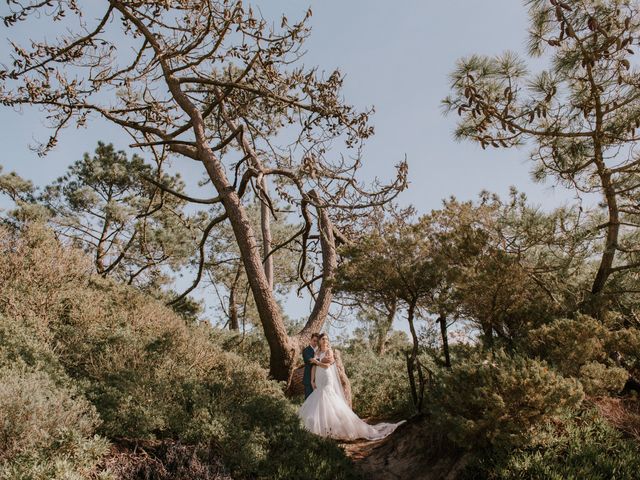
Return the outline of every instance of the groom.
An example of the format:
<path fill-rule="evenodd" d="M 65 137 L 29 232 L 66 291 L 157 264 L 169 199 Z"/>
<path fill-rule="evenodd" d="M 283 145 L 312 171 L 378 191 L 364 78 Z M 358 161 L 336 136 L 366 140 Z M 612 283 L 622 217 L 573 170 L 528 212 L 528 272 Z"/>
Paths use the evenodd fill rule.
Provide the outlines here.
<path fill-rule="evenodd" d="M 311 375 L 312 367 L 320 363 L 315 357 L 318 346 L 319 334 L 317 333 L 312 333 L 310 343 L 302 352 L 304 363 L 303 386 L 304 384 L 305 401 L 313 391 L 311 380 Z"/>

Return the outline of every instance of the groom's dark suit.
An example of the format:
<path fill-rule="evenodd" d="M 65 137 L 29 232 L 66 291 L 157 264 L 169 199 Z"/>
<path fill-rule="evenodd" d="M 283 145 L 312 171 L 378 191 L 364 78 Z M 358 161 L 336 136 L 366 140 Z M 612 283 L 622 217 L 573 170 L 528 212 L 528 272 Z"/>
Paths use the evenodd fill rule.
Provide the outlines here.
<path fill-rule="evenodd" d="M 311 383 L 311 373 L 313 365 L 309 362 L 315 357 L 315 352 L 312 346 L 307 346 L 302 352 L 304 363 L 304 367 L 303 382 L 305 393 L 305 400 L 313 391 Z"/>

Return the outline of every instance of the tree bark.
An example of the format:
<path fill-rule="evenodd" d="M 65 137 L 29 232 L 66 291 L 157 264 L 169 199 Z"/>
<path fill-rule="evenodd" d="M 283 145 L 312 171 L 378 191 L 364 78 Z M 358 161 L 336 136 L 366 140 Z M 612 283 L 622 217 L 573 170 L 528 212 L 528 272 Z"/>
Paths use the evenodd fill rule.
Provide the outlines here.
<path fill-rule="evenodd" d="M 389 305 L 386 305 L 387 311 L 386 320 L 383 325 L 379 328 L 377 341 L 375 346 L 375 350 L 378 355 L 383 355 L 385 351 L 385 346 L 388 335 L 393 323 L 397 309 L 397 303 L 394 299 Z"/>
<path fill-rule="evenodd" d="M 412 338 L 413 344 L 412 351 L 412 355 L 414 358 L 417 357 L 419 348 L 419 342 L 415 328 L 414 322 L 416 303 L 415 301 L 409 304 L 407 315 L 410 331 Z"/>
<path fill-rule="evenodd" d="M 94 263 L 96 269 L 96 273 L 106 278 L 106 273 L 105 273 L 107 269 L 104 262 L 104 257 L 105 253 L 104 244 L 110 224 L 110 219 L 109 214 L 107 214 L 104 221 L 100 236 L 97 243 Z M 110 196 L 107 201 L 111 200 Z"/>
<path fill-rule="evenodd" d="M 610 274 L 618 245 L 618 238 L 620 226 L 616 192 L 611 180 L 611 172 L 606 165 L 603 152 L 603 138 L 606 133 L 604 123 L 604 110 L 600 90 L 594 79 L 591 65 L 587 63 L 586 68 L 592 88 L 592 95 L 595 105 L 595 126 L 593 138 L 594 146 L 594 160 L 602 186 L 608 212 L 608 222 L 605 246 L 591 291 L 592 295 L 599 295 L 602 291 Z M 599 302 L 592 302 L 592 307 Z M 596 306 L 596 310 L 600 309 Z"/>
<path fill-rule="evenodd" d="M 228 308 L 229 314 L 229 329 L 233 331 L 239 331 L 238 311 L 237 304 L 237 300 L 236 296 L 237 286 L 240 276 L 241 272 L 241 266 L 239 265 L 237 269 L 235 277 L 233 281 L 229 290 L 229 304 Z"/>
<path fill-rule="evenodd" d="M 317 210 L 319 231 L 322 256 L 322 272 L 323 276 L 313 309 L 307 322 L 303 329 L 297 336 L 299 343 L 308 343 L 312 334 L 319 332 L 326 320 L 332 300 L 333 296 L 332 284 L 337 266 L 337 255 L 333 230 L 333 225 L 325 208 L 317 206 Z M 318 203 L 319 199 L 315 192 L 311 191 L 308 196 Z"/>
<path fill-rule="evenodd" d="M 619 211 L 614 187 L 611 182 L 611 172 L 599 164 L 598 168 L 603 186 L 608 213 L 608 223 L 604 250 L 602 254 L 598 270 L 592 286 L 591 293 L 596 296 L 602 292 L 610 275 L 618 246 L 618 240 L 620 224 L 619 217 Z"/>
<path fill-rule="evenodd" d="M 441 315 L 438 319 L 438 323 L 440 324 L 440 328 L 443 347 L 443 351 L 445 359 L 445 366 L 450 369 L 451 365 L 448 338 L 447 329 L 447 320 L 445 315 Z"/>
<path fill-rule="evenodd" d="M 485 320 L 480 322 L 482 327 L 484 343 L 485 343 L 485 347 L 489 348 L 493 348 L 493 327 L 491 322 Z"/>
<path fill-rule="evenodd" d="M 265 274 L 268 282 L 272 290 L 274 285 L 274 277 L 273 256 L 271 255 L 267 256 L 271 250 L 272 246 L 271 223 L 270 224 L 271 214 L 268 204 L 263 200 L 261 203 L 261 222 L 262 244 L 263 259 Z M 265 175 L 261 179 L 261 188 L 263 192 L 267 192 L 267 181 Z"/>
<path fill-rule="evenodd" d="M 417 300 L 415 300 L 409 303 L 407 317 L 413 342 L 413 347 L 410 355 L 407 353 L 407 365 L 414 404 L 419 413 L 421 410 L 424 392 L 425 384 L 421 366 L 418 358 L 419 348 L 419 342 L 414 323 L 415 311 Z M 418 375 L 418 383 L 416 386 L 415 376 L 416 370 Z"/>
<path fill-rule="evenodd" d="M 410 389 L 414 406 L 418 407 L 417 406 L 418 402 L 418 397 L 415 379 L 414 369 L 414 361 L 413 357 L 409 351 L 405 351 L 406 360 L 407 366 L 407 371 L 410 385 Z"/>
<path fill-rule="evenodd" d="M 262 258 L 250 220 L 235 189 L 228 179 L 224 168 L 210 146 L 207 140 L 204 121 L 200 112 L 180 89 L 179 82 L 168 74 L 167 82 L 176 101 L 182 107 L 192 120 L 196 143 L 200 159 L 204 165 L 208 175 L 220 196 L 234 233 L 263 328 L 270 350 L 270 374 L 275 380 L 288 381 L 294 367 L 294 356 L 297 350 L 287 333 L 279 307 L 274 297 L 262 264 Z"/>

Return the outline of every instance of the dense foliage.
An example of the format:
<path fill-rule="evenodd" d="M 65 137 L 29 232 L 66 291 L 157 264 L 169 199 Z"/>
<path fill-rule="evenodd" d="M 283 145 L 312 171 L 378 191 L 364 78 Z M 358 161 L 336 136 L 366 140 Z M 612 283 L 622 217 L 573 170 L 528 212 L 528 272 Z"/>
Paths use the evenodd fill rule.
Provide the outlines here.
<path fill-rule="evenodd" d="M 473 449 L 491 448 L 506 449 L 528 443 L 538 427 L 546 421 L 565 415 L 580 404 L 584 395 L 578 382 L 565 379 L 538 361 L 497 351 L 486 355 L 475 354 L 457 364 L 449 371 L 442 372 L 442 377 L 436 380 L 428 403 L 434 425 L 447 433 L 450 439 L 462 447 Z"/>
<path fill-rule="evenodd" d="M 385 354 L 381 355 L 369 346 L 364 346 L 356 344 L 342 350 L 347 375 L 351 383 L 354 411 L 363 418 L 381 419 L 396 418 L 407 418 L 414 413 L 409 386 L 406 365 L 406 360 L 402 350 L 395 348 L 390 348 Z"/>
<path fill-rule="evenodd" d="M 573 480 L 628 479 L 635 478 L 640 467 L 640 448 L 635 441 L 625 438 L 622 434 L 593 412 L 587 412 L 584 416 L 568 423 L 560 429 L 551 424 L 546 424 L 543 431 L 533 444 L 527 447 L 496 456 L 483 458 L 469 466 L 460 478 L 466 480 L 480 479 L 511 480 L 527 478 L 558 480 Z"/>
<path fill-rule="evenodd" d="M 107 441 L 118 443 L 120 439 L 175 439 L 198 447 L 196 453 L 204 458 L 213 455 L 221 458 L 236 478 L 349 478 L 350 468 L 337 446 L 303 431 L 293 408 L 286 400 L 279 385 L 266 379 L 266 371 L 243 357 L 222 350 L 214 339 L 217 331 L 206 325 L 189 326 L 169 309 L 131 288 L 89 275 L 90 265 L 82 253 L 62 246 L 49 231 L 35 225 L 19 236 L 0 230 L 1 253 L 4 260 L 0 268 L 0 303 L 3 362 L 0 424 L 4 426 L 2 466 L 8 478 L 46 478 L 51 469 L 64 468 L 78 478 L 97 468 L 97 461 L 105 452 Z M 15 422 L 28 411 L 32 414 L 29 422 Z M 56 450 L 64 454 L 64 462 L 56 461 Z"/>
<path fill-rule="evenodd" d="M 4 317 L 0 317 L 0 460 L 0 478 L 4 480 L 28 478 L 40 480 L 55 478 L 65 479 L 80 478 L 92 471 L 107 452 L 108 444 L 107 440 L 93 435 L 100 421 L 95 409 L 85 398 L 55 360 L 54 354 L 43 345 L 28 337 L 34 332 L 29 332 Z"/>

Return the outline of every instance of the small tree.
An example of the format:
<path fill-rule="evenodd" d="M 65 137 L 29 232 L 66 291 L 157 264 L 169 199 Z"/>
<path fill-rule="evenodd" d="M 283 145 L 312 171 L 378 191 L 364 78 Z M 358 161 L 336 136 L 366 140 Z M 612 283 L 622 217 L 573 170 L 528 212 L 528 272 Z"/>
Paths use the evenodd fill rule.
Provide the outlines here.
<path fill-rule="evenodd" d="M 164 192 L 143 178 L 153 175 L 153 168 L 137 155 L 128 158 L 124 151 L 116 151 L 113 145 L 100 142 L 93 156 L 85 154 L 83 158 L 70 166 L 67 173 L 45 188 L 37 200 L 51 211 L 51 222 L 60 234 L 78 244 L 92 255 L 96 273 L 104 277 L 114 275 L 129 284 L 152 286 L 162 282 L 163 267 L 180 268 L 192 252 L 194 244 L 191 222 L 183 210 L 186 202 Z M 159 181 L 180 191 L 183 186 L 179 177 L 159 173 Z"/>
<path fill-rule="evenodd" d="M 338 289 L 361 297 L 366 304 L 367 298 L 379 303 L 400 304 L 406 309 L 406 315 L 413 343 L 412 351 L 407 357 L 408 368 L 414 403 L 419 411 L 421 408 L 425 384 L 424 373 L 418 359 L 419 341 L 415 325 L 419 307 L 432 292 L 438 280 L 439 275 L 430 244 L 418 226 L 404 221 L 401 216 L 382 225 L 379 232 L 365 236 L 358 242 L 344 247 L 341 251 L 344 261 L 338 273 L 336 283 Z M 416 371 L 418 375 L 418 385 L 415 379 Z"/>
<path fill-rule="evenodd" d="M 524 62 L 511 52 L 494 58 L 476 55 L 461 60 L 451 77 L 452 95 L 443 102 L 447 111 L 457 113 L 461 118 L 455 137 L 477 141 L 483 147 L 506 148 L 526 144 L 534 145 L 531 159 L 535 164 L 534 177 L 541 180 L 549 176 L 580 194 L 595 193 L 602 197 L 603 219 L 594 228 L 596 232 L 602 232 L 599 259 L 590 289 L 593 296 L 601 296 L 611 276 L 640 266 L 637 260 L 638 246 L 624 237 L 638 228 L 638 180 L 640 173 L 640 160 L 635 153 L 638 140 L 637 129 L 640 125 L 640 88 L 637 81 L 633 46 L 640 42 L 639 4 L 635 1 L 617 0 L 586 2 L 575 0 L 529 0 L 530 33 L 529 54 L 537 58 L 550 51 L 550 67 L 536 75 L 529 74 Z M 583 305 L 586 310 L 600 309 L 591 300 Z M 627 252 L 635 252 L 631 259 Z"/>
<path fill-rule="evenodd" d="M 6 174 L 0 175 L 0 193 L 8 196 L 15 206 L 2 216 L 2 223 L 18 228 L 26 222 L 31 221 L 45 221 L 49 218 L 50 214 L 45 207 L 37 202 L 35 197 L 36 193 L 36 188 L 31 181 L 23 178 L 14 172 Z M 2 173 L 2 166 L 0 166 L 0 173 Z"/>
<path fill-rule="evenodd" d="M 509 342 L 557 315 L 567 314 L 575 309 L 583 289 L 581 279 L 585 274 L 585 260 L 589 254 L 589 233 L 577 227 L 580 217 L 578 213 L 561 209 L 547 214 L 527 205 L 525 196 L 513 191 L 509 202 L 503 202 L 498 197 L 483 193 L 478 203 L 462 202 L 452 199 L 445 202 L 443 208 L 422 219 L 424 231 L 429 235 L 442 265 L 444 282 L 426 307 L 432 309 L 439 306 L 454 317 L 463 317 L 475 323 L 482 333 L 485 344 L 491 347 L 495 336 Z"/>

